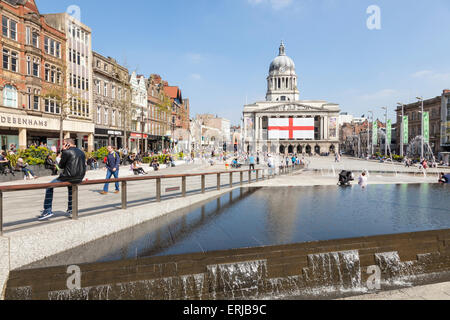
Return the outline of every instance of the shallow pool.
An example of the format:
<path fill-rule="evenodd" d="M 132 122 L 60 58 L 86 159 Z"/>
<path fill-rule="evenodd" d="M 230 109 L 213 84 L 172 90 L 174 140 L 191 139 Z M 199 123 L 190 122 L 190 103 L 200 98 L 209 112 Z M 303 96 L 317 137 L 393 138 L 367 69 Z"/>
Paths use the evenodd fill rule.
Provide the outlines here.
<path fill-rule="evenodd" d="M 73 263 L 102 262 L 143 257 L 213 251 L 238 248 L 274 245 L 409 232 L 444 229 L 450 229 L 450 185 L 417 184 L 415 185 L 371 185 L 366 189 L 362 189 L 358 186 L 344 188 L 332 186 L 280 188 L 242 188 L 200 205 L 162 217 L 131 229 L 60 254 L 33 265 L 34 267 Z"/>

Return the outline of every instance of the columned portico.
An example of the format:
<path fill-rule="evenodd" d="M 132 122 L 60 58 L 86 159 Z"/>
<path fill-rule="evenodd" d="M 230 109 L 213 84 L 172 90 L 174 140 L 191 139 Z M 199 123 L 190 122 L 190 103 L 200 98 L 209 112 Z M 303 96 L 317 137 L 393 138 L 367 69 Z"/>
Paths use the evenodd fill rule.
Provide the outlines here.
<path fill-rule="evenodd" d="M 286 153 L 326 153 L 339 151 L 339 141 L 337 123 L 340 110 L 339 105 L 320 100 L 299 100 L 299 94 L 297 78 L 294 62 L 286 54 L 283 42 L 280 47 L 279 55 L 271 64 L 267 83 L 268 87 L 266 100 L 244 106 L 244 125 L 245 149 L 254 152 L 265 152 L 278 153 L 282 151 Z M 273 134 L 273 130 L 282 132 L 280 138 Z M 302 134 L 302 130 L 307 130 L 308 134 Z M 283 123 L 282 126 L 272 124 L 274 123 Z M 289 122 L 282 119 L 290 119 Z"/>

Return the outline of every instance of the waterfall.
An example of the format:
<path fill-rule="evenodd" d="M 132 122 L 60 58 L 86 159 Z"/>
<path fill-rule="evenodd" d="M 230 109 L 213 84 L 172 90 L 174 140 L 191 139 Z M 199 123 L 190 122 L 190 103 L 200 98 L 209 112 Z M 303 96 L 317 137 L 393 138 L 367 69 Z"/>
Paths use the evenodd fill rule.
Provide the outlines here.
<path fill-rule="evenodd" d="M 228 300 L 256 298 L 264 292 L 265 281 L 267 277 L 267 260 L 259 260 L 261 261 L 239 262 L 241 263 L 225 264 L 211 265 L 207 267 L 206 282 L 209 287 L 209 291 L 212 299 Z"/>
<path fill-rule="evenodd" d="M 388 283 L 389 282 L 398 282 L 401 280 L 414 275 L 419 271 L 417 267 L 411 262 L 401 262 L 398 252 L 387 252 L 385 253 L 375 254 L 376 263 L 380 268 L 383 275 L 386 275 L 382 278 L 389 279 Z"/>
<path fill-rule="evenodd" d="M 345 251 L 343 252 L 337 252 L 318 254 L 314 254 L 308 255 L 308 263 L 309 267 L 304 269 L 305 280 L 314 286 L 329 287 L 336 287 L 339 289 L 356 289 L 361 287 L 361 271 L 358 251 Z"/>

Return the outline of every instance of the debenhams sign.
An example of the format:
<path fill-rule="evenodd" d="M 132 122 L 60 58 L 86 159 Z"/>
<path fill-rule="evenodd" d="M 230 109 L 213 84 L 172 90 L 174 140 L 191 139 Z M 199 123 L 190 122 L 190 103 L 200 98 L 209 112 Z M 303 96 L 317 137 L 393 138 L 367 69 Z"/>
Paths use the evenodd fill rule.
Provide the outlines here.
<path fill-rule="evenodd" d="M 59 126 L 59 122 L 57 119 L 53 119 L 37 117 L 23 115 L 10 114 L 0 113 L 0 126 L 3 127 L 19 128 L 40 129 L 57 129 Z"/>

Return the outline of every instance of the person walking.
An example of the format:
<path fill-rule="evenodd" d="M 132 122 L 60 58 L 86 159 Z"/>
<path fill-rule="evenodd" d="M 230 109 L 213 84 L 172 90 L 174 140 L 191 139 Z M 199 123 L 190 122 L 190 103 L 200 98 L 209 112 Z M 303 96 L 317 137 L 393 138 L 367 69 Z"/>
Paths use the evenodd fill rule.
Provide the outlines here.
<path fill-rule="evenodd" d="M 106 179 L 107 180 L 111 179 L 112 175 L 116 179 L 120 178 L 119 177 L 120 157 L 117 152 L 116 152 L 112 146 L 108 146 L 107 149 L 109 153 L 108 153 L 106 161 L 107 174 Z M 109 183 L 105 183 L 103 191 L 99 194 L 106 195 L 107 195 L 109 191 Z M 119 184 L 117 181 L 115 184 L 116 194 L 120 192 Z"/>
<path fill-rule="evenodd" d="M 255 157 L 252 155 L 250 155 L 249 160 L 249 170 L 255 170 L 255 162 L 256 164 Z"/>
<path fill-rule="evenodd" d="M 59 163 L 59 168 L 63 170 L 59 177 L 50 182 L 53 183 L 68 182 L 72 184 L 78 184 L 82 182 L 86 173 L 86 161 L 84 152 L 77 148 L 73 139 L 65 139 L 64 142 L 61 160 Z M 37 219 L 41 221 L 48 219 L 54 215 L 52 208 L 54 189 L 49 187 L 46 191 L 44 203 L 44 209 L 42 215 Z M 68 186 L 68 209 L 66 213 L 67 216 L 72 215 L 72 186 Z"/>

